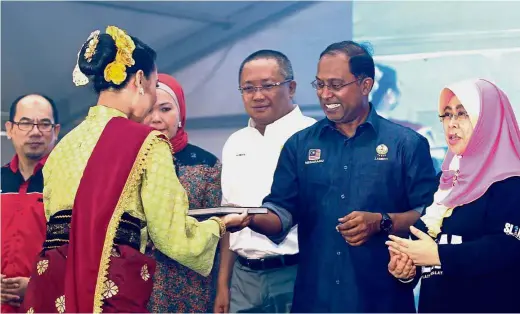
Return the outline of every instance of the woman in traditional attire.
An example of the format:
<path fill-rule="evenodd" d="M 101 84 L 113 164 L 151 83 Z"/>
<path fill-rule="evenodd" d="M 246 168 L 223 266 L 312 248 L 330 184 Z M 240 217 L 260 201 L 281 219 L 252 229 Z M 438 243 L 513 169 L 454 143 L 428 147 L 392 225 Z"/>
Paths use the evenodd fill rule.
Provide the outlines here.
<path fill-rule="evenodd" d="M 439 188 L 434 197 L 434 202 L 412 230 L 417 240 L 411 240 L 390 236 L 389 248 L 393 253 L 389 271 L 402 281 L 413 283 L 415 273 L 421 274 L 421 286 L 419 300 L 419 312 L 517 312 L 520 308 L 518 301 L 518 284 L 520 280 L 520 131 L 513 110 L 505 93 L 491 82 L 480 79 L 456 83 L 442 90 L 440 98 L 439 111 L 449 149 L 443 164 Z M 412 265 L 423 266 L 416 270 Z"/>
<path fill-rule="evenodd" d="M 190 209 L 196 209 L 221 206 L 221 164 L 216 156 L 203 149 L 188 142 L 188 134 L 185 129 L 186 121 L 186 105 L 183 88 L 173 77 L 165 74 L 158 74 L 157 100 L 150 114 L 145 119 L 145 123 L 165 134 L 170 140 L 173 148 L 175 164 L 175 170 L 180 182 L 187 192 Z M 218 267 L 214 264 L 211 274 L 207 277 L 203 276 L 187 267 L 170 258 L 160 251 L 156 249 L 151 242 L 147 253 L 156 259 L 157 265 L 154 277 L 154 287 L 148 308 L 151 312 L 160 313 L 203 313 L 212 311 Z"/>
<path fill-rule="evenodd" d="M 145 312 L 152 290 L 152 279 L 156 268 L 154 259 L 143 254 L 147 239 L 141 232 L 142 227 L 147 226 L 148 233 L 155 246 L 167 256 L 203 275 L 209 275 L 219 239 L 228 227 L 241 226 L 248 223 L 247 214 L 231 215 L 200 222 L 187 216 L 188 202 L 186 195 L 175 174 L 169 139 L 159 132 L 141 123 L 156 101 L 157 76 L 154 51 L 135 37 L 131 37 L 117 27 L 109 26 L 104 34 L 97 31 L 91 34 L 78 54 L 78 63 L 72 76 L 76 85 L 85 85 L 90 80 L 99 96 L 97 106 L 90 108 L 87 118 L 62 139 L 48 158 L 44 171 L 44 204 L 48 224 L 44 248 L 33 271 L 22 308 L 25 312 Z"/>

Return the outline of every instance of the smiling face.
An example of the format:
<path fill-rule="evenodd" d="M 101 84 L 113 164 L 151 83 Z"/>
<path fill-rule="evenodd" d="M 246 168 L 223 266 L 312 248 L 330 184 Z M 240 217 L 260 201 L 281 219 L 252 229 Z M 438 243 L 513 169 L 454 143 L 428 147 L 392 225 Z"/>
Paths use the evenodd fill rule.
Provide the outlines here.
<path fill-rule="evenodd" d="M 248 114 L 257 125 L 265 126 L 274 122 L 287 114 L 293 109 L 292 100 L 296 87 L 296 82 L 290 81 L 284 83 L 285 79 L 281 73 L 279 63 L 274 59 L 263 58 L 249 61 L 244 65 L 240 79 L 240 87 L 246 89 L 253 87 L 265 87 L 261 90 L 257 89 L 252 92 L 242 92 L 242 98 L 245 109 Z M 272 84 L 282 83 L 277 86 Z"/>
<path fill-rule="evenodd" d="M 336 123 L 350 123 L 359 117 L 364 111 L 363 105 L 368 96 L 373 85 L 373 78 L 357 78 L 351 73 L 349 63 L 349 57 L 342 53 L 324 55 L 319 61 L 316 77 L 317 91 L 317 95 L 321 106 L 328 119 Z"/>
<path fill-rule="evenodd" d="M 453 95 L 448 103 L 442 108 L 441 112 L 443 127 L 446 141 L 451 152 L 457 155 L 462 155 L 465 151 L 471 138 L 474 128 L 474 127 L 465 108 L 457 96 Z"/>

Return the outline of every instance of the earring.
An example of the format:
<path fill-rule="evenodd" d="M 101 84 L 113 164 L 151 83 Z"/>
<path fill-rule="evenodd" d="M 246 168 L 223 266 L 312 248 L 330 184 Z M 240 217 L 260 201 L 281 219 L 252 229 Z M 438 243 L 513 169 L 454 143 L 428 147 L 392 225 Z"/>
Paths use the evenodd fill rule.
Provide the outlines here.
<path fill-rule="evenodd" d="M 140 95 L 144 95 L 144 91 L 143 87 L 140 87 L 139 89 L 139 93 Z"/>
<path fill-rule="evenodd" d="M 179 122 L 178 125 L 179 128 L 182 127 L 182 122 Z"/>

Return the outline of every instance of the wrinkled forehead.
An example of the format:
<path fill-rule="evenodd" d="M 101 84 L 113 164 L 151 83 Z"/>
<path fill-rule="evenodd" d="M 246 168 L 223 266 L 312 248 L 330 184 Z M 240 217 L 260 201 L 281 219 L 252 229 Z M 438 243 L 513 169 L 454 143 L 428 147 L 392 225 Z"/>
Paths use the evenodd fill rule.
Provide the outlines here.
<path fill-rule="evenodd" d="M 51 105 L 44 97 L 37 95 L 30 95 L 23 98 L 17 103 L 16 108 L 16 112 L 14 116 L 14 120 L 17 121 L 21 119 L 38 120 L 47 119 L 53 121 L 53 110 Z"/>

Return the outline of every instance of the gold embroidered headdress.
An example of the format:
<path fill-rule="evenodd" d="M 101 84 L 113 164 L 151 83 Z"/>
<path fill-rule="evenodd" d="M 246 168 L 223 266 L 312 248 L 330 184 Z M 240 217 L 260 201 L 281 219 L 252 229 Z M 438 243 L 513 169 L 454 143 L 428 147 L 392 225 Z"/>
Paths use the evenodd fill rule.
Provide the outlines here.
<path fill-rule="evenodd" d="M 87 42 L 89 42 L 87 50 L 85 53 L 85 57 L 88 62 L 90 62 L 95 52 L 95 49 L 99 40 L 98 39 L 100 32 L 101 31 L 97 30 L 92 32 L 87 39 Z M 78 53 L 77 62 L 73 71 L 73 81 L 76 86 L 82 86 L 88 84 L 89 80 L 87 76 L 83 73 L 81 71 L 79 67 L 79 60 L 81 49 Z M 87 59 L 87 51 L 89 51 L 88 56 L 89 56 Z"/>
<path fill-rule="evenodd" d="M 104 68 L 104 80 L 119 85 L 124 82 L 127 77 L 126 68 L 134 65 L 135 61 L 132 56 L 133 52 L 135 49 L 135 44 L 131 37 L 123 30 L 115 26 L 108 26 L 106 30 L 106 34 L 110 35 L 115 42 L 117 50 L 115 59 Z M 91 33 L 87 40 L 87 47 L 84 53 L 84 57 L 87 62 L 91 62 L 93 57 L 96 52 L 97 45 L 99 42 L 99 37 L 100 31 L 98 30 Z M 82 73 L 77 62 L 73 72 L 73 81 L 76 86 L 86 85 L 89 81 L 86 75 Z M 78 62 L 81 50 L 81 48 L 78 54 Z"/>

